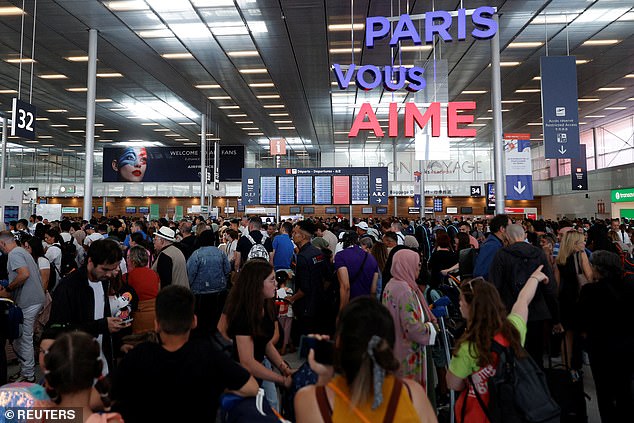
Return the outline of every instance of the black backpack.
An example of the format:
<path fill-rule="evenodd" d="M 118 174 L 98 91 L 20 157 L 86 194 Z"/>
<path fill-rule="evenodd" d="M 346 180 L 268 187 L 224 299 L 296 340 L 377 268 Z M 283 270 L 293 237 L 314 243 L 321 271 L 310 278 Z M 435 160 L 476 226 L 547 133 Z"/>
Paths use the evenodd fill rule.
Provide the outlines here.
<path fill-rule="evenodd" d="M 488 379 L 489 404 L 485 405 L 475 385 L 474 390 L 476 398 L 488 419 L 492 423 L 560 423 L 560 408 L 550 395 L 544 372 L 525 351 L 523 358 L 518 358 L 511 347 L 505 347 L 494 340 L 490 349 L 497 354 L 499 359 L 495 374 Z M 474 386 L 473 379 L 469 375 L 469 383 Z"/>
<path fill-rule="evenodd" d="M 61 246 L 55 245 L 56 247 L 60 248 L 61 252 L 61 264 L 58 270 L 52 262 L 51 265 L 59 276 L 53 284 L 53 286 L 48 286 L 49 292 L 53 289 L 57 281 L 58 281 L 68 276 L 72 273 L 78 269 L 76 258 L 76 247 L 73 242 L 72 237 L 71 240 L 63 243 Z M 49 281 L 50 284 L 50 278 Z"/>

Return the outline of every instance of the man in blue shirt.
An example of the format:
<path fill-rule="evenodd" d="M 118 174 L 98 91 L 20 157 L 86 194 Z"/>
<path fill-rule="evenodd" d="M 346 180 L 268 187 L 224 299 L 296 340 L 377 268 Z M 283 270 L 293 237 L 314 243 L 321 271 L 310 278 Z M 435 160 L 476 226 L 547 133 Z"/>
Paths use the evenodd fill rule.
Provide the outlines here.
<path fill-rule="evenodd" d="M 270 255 L 270 260 L 274 267 L 275 271 L 283 269 L 290 269 L 295 246 L 291 240 L 290 235 L 292 231 L 292 224 L 289 222 L 284 222 L 280 228 L 280 234 L 274 237 L 272 244 L 273 247 L 273 251 Z"/>
<path fill-rule="evenodd" d="M 473 277 L 477 277 L 481 276 L 488 280 L 489 272 L 492 262 L 498 250 L 504 247 L 506 240 L 506 227 L 511 223 L 509 217 L 504 214 L 498 214 L 490 221 L 490 229 L 491 233 L 485 241 L 480 247 L 479 253 L 475 261 Z"/>

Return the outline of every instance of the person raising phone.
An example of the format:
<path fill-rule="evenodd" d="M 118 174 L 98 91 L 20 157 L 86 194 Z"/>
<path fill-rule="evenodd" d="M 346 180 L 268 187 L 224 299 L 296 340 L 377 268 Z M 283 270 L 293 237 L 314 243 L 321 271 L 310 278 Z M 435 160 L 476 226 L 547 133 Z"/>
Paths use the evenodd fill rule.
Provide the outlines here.
<path fill-rule="evenodd" d="M 411 380 L 399 379 L 393 374 L 400 366 L 393 353 L 395 339 L 394 326 L 391 315 L 387 309 L 371 297 L 360 297 L 351 301 L 341 312 L 336 333 L 334 353 L 334 367 L 317 362 L 320 341 L 325 341 L 328 337 L 318 336 L 318 343 L 308 356 L 310 366 L 318 375 L 317 385 L 311 385 L 303 388 L 296 394 L 295 401 L 296 423 L 325 423 L 334 421 L 357 422 L 397 422 L 401 423 L 420 422 L 430 423 L 437 422 L 436 416 L 421 385 Z"/>

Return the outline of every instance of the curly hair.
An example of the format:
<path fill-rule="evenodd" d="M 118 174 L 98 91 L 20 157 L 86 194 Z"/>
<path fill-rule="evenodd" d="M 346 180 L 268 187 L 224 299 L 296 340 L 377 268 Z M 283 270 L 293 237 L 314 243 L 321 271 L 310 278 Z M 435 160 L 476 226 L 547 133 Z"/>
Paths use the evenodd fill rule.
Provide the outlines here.
<path fill-rule="evenodd" d="M 466 330 L 455 346 L 455 351 L 459 350 L 460 346 L 465 342 L 469 343 L 469 354 L 477 358 L 477 366 L 484 367 L 494 364 L 494 359 L 491 349 L 493 338 L 498 334 L 508 341 L 516 356 L 521 357 L 526 355 L 522 347 L 519 332 L 507 318 L 507 311 L 496 287 L 492 284 L 479 277 L 461 285 L 461 298 L 470 306 L 468 315 Z"/>

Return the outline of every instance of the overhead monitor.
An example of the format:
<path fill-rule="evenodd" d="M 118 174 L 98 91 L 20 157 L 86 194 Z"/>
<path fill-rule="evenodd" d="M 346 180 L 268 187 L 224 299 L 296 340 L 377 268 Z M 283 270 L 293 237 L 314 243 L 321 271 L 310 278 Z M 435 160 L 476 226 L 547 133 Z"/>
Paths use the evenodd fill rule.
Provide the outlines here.
<path fill-rule="evenodd" d="M 260 204 L 277 204 L 277 177 L 273 176 L 262 176 L 260 180 Z"/>
<path fill-rule="evenodd" d="M 314 214 L 315 212 L 315 208 L 313 207 L 303 207 L 303 213 L 306 214 Z"/>
<path fill-rule="evenodd" d="M 350 204 L 350 176 L 333 176 L 333 200 L 332 204 Z"/>
<path fill-rule="evenodd" d="M 325 213 L 328 214 L 336 214 L 337 212 L 337 208 L 335 207 L 326 207 L 325 209 Z"/>
<path fill-rule="evenodd" d="M 295 204 L 295 177 L 289 176 L 291 177 L 279 177 L 279 204 L 282 205 Z"/>
<path fill-rule="evenodd" d="M 332 204 L 332 181 L 330 176 L 314 176 L 315 200 L 315 204 Z"/>
<path fill-rule="evenodd" d="M 297 176 L 296 181 L 296 204 L 313 204 L 313 176 Z"/>
<path fill-rule="evenodd" d="M 289 209 L 289 213 L 292 214 L 297 214 L 301 213 L 301 208 L 299 207 L 290 207 Z"/>

